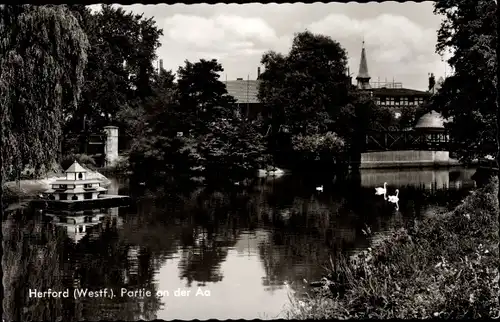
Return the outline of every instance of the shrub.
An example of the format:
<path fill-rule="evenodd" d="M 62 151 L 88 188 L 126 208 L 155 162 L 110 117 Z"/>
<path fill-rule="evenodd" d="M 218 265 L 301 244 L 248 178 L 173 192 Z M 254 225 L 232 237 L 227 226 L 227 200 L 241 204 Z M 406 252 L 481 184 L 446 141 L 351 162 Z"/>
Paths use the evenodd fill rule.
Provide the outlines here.
<path fill-rule="evenodd" d="M 293 150 L 301 155 L 306 159 L 310 159 L 314 160 L 320 158 L 325 158 L 330 160 L 342 153 L 345 145 L 344 141 L 333 132 L 328 132 L 324 134 L 320 134 L 304 135 L 300 134 L 292 137 L 292 144 Z"/>
<path fill-rule="evenodd" d="M 108 166 L 106 170 L 113 172 L 122 173 L 126 172 L 130 170 L 130 164 L 128 154 L 127 156 L 123 156 L 118 159 L 112 166 L 109 167 Z"/>
<path fill-rule="evenodd" d="M 96 164 L 95 160 L 91 157 L 85 154 L 70 154 L 68 155 L 63 157 L 62 162 L 61 160 L 60 164 L 64 171 L 65 170 L 70 167 L 73 162 L 76 161 L 81 165 L 91 170 L 96 170 Z"/>

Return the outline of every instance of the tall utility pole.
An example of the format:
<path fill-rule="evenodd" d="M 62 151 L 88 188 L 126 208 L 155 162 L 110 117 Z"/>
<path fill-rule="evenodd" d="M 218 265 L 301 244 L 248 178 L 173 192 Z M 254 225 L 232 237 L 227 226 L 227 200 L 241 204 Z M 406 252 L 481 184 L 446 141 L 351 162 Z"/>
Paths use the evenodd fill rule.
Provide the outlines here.
<path fill-rule="evenodd" d="M 247 76 L 247 108 L 246 115 L 248 118 L 249 112 L 249 73 Z"/>

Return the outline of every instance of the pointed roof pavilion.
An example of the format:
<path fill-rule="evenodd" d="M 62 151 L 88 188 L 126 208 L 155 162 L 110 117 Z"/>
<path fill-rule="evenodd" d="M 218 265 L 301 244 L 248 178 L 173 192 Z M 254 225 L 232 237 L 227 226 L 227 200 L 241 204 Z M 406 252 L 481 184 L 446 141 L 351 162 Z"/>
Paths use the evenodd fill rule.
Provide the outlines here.
<path fill-rule="evenodd" d="M 83 167 L 75 160 L 71 166 L 63 172 L 66 173 L 74 173 L 87 172 L 84 167 Z"/>
<path fill-rule="evenodd" d="M 361 57 L 358 76 L 356 78 L 358 82 L 358 88 L 361 89 L 370 89 L 370 86 L 369 81 L 371 78 L 369 75 L 365 47 L 364 42 L 363 40 L 362 46 Z"/>

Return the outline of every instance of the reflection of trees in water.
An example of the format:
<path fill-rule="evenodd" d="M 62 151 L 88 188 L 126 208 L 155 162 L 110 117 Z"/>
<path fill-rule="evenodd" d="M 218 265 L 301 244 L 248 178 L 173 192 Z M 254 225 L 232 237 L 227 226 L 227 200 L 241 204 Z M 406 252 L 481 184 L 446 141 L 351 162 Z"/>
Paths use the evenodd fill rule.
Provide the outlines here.
<path fill-rule="evenodd" d="M 183 226 L 181 264 L 181 277 L 186 278 L 189 286 L 194 280 L 201 283 L 216 282 L 221 279 L 219 268 L 227 255 L 227 248 L 232 247 L 243 229 L 251 230 L 258 227 L 271 231 L 269 239 L 260 242 L 258 249 L 266 272 L 265 285 L 271 287 L 281 287 L 284 281 L 299 280 L 320 275 L 324 272 L 320 265 L 328 263 L 331 255 L 335 255 L 335 251 L 350 248 L 360 243 L 367 243 L 366 236 L 362 235 L 361 229 L 365 228 L 363 218 L 349 209 L 350 201 L 340 197 L 314 194 L 303 190 L 296 194 L 288 189 L 284 190 L 289 194 L 281 196 L 282 192 L 277 192 L 271 187 L 277 182 L 269 182 L 247 193 L 198 189 L 187 202 L 183 212 L 189 220 L 178 223 Z M 378 216 L 372 214 L 371 223 Z"/>
<path fill-rule="evenodd" d="M 183 224 L 182 246 L 179 265 L 180 278 L 186 278 L 188 288 L 195 281 L 202 287 L 208 282 L 220 282 L 224 277 L 220 271 L 221 265 L 228 255 L 228 249 L 234 246 L 240 233 L 238 220 L 240 216 L 237 205 L 244 205 L 241 201 L 241 196 L 233 198 L 227 193 L 220 191 L 206 191 L 198 190 L 193 193 L 191 198 L 185 205 L 181 215 L 188 218 Z"/>
<path fill-rule="evenodd" d="M 220 266 L 227 256 L 227 249 L 234 246 L 239 232 L 235 223 L 237 218 L 231 212 L 231 203 L 227 194 L 219 191 L 212 191 L 208 193 L 203 189 L 193 189 L 190 195 L 185 192 L 175 195 L 173 191 L 164 188 L 160 198 L 144 198 L 137 203 L 137 215 L 125 215 L 125 226 L 119 233 L 122 240 L 130 244 L 145 246 L 157 256 L 161 254 L 165 258 L 172 258 L 175 253 L 179 252 L 180 256 L 179 268 L 180 272 L 180 278 L 185 278 L 189 287 L 195 281 L 202 285 L 208 282 L 217 282 L 221 280 Z"/>
<path fill-rule="evenodd" d="M 53 290 L 64 290 L 64 281 L 62 258 L 60 250 L 64 243 L 65 236 L 54 232 L 41 223 L 26 219 L 20 210 L 12 214 L 16 217 L 21 216 L 18 220 L 9 219 L 2 223 L 3 243 L 3 255 L 2 262 L 4 277 L 4 297 L 3 301 L 4 313 L 7 321 L 31 321 L 35 320 L 54 321 L 63 316 L 66 310 L 72 308 L 67 299 L 57 298 L 39 298 L 29 297 L 29 289 L 36 289 L 40 291 Z"/>
<path fill-rule="evenodd" d="M 181 223 L 186 231 L 182 242 L 183 248 L 181 256 L 181 277 L 187 278 L 189 286 L 193 280 L 201 283 L 218 281 L 221 277 L 218 268 L 227 255 L 227 248 L 233 246 L 243 229 L 250 230 L 257 227 L 270 230 L 270 238 L 260 242 L 258 248 L 266 273 L 264 284 L 270 288 L 282 286 L 284 281 L 293 279 L 300 281 L 306 277 L 317 276 L 323 272 L 319 265 L 327 262 L 336 249 L 343 249 L 351 246 L 361 237 L 355 223 L 357 217 L 345 210 L 346 203 L 344 199 L 325 196 L 313 196 L 303 193 L 300 197 L 290 193 L 287 197 L 277 195 L 268 187 L 259 187 L 252 192 L 245 193 L 199 190 L 195 192 L 183 211 L 193 220 L 189 223 Z M 196 244 L 196 237 L 204 236 L 199 241 L 199 245 Z"/>
<path fill-rule="evenodd" d="M 130 290 L 145 289 L 156 295 L 156 286 L 153 281 L 156 269 L 154 254 L 146 247 L 132 247 L 120 240 L 116 227 L 109 226 L 103 229 L 99 240 L 76 244 L 70 252 L 75 269 L 75 276 L 79 281 L 80 287 L 98 290 L 105 287 L 114 289 L 115 295 L 122 287 Z M 154 296 L 141 298 L 135 297 L 117 297 L 113 299 L 101 298 L 84 298 L 80 300 L 82 307 L 82 314 L 86 319 L 95 320 L 108 318 L 125 320 L 154 319 L 160 306 L 160 300 Z"/>
<path fill-rule="evenodd" d="M 227 255 L 227 248 L 221 248 L 221 246 L 213 246 L 209 248 L 204 245 L 201 245 L 195 248 L 191 247 L 182 250 L 180 254 L 180 260 L 179 264 L 180 274 L 180 278 L 183 278 L 187 280 L 187 287 L 190 287 L 194 281 L 198 282 L 198 286 L 205 286 L 207 282 L 217 282 L 222 281 L 223 277 L 219 267 L 226 257 Z"/>
<path fill-rule="evenodd" d="M 275 211 L 274 221 L 273 225 L 282 227 L 278 230 L 272 230 L 271 241 L 259 244 L 259 251 L 266 273 L 265 286 L 280 286 L 286 281 L 300 284 L 304 278 L 309 279 L 320 275 L 324 272 L 320 265 L 325 264 L 339 251 L 353 244 L 357 237 L 357 233 L 350 221 L 350 217 L 341 215 L 344 204 L 342 200 L 324 203 L 312 198 L 304 199 L 297 196 L 287 211 L 291 214 L 285 221 L 280 215 L 283 211 Z M 262 208 L 270 207 L 263 203 Z"/>
<path fill-rule="evenodd" d="M 364 189 L 359 186 L 334 188 L 325 186 L 325 194 L 316 194 L 314 185 L 302 187 L 297 183 L 286 181 L 267 181 L 264 185 L 246 189 L 231 187 L 216 190 L 208 187 L 177 193 L 174 188 L 167 187 L 154 198 L 140 200 L 132 211 L 137 213 L 123 214 L 125 224 L 120 228 L 103 225 L 90 228 L 94 238 L 85 237 L 76 245 L 36 220 L 26 220 L 22 223 L 12 222 L 3 226 L 6 245 L 4 259 L 13 268 L 6 272 L 6 313 L 15 320 L 27 320 L 34 319 L 55 320 L 59 317 L 71 321 L 85 318 L 90 320 L 111 319 L 136 320 L 140 318 L 152 319 L 161 305 L 155 297 L 139 300 L 135 298 L 95 299 L 82 299 L 76 306 L 73 299 L 64 300 L 30 299 L 23 291 L 31 287 L 41 289 L 71 287 L 74 280 L 79 280 L 81 286 L 100 289 L 106 287 L 155 290 L 153 277 L 163 264 L 176 253 L 180 253 L 179 274 L 190 285 L 194 282 L 203 284 L 222 280 L 221 264 L 227 259 L 228 251 L 246 234 L 261 233 L 257 249 L 265 270 L 264 284 L 270 288 L 281 287 L 285 281 L 302 285 L 301 280 L 319 277 L 324 272 L 322 266 L 338 251 L 367 245 L 367 238 L 360 232 L 366 225 L 370 226 L 373 232 L 400 225 L 406 215 L 415 216 L 427 200 L 417 191 L 405 190 L 398 213 L 379 196 L 375 196 L 372 189 Z M 30 309 L 23 313 L 23 305 Z"/>
<path fill-rule="evenodd" d="M 121 242 L 118 236 L 116 226 L 101 227 L 100 238 L 93 240 L 85 237 L 77 244 L 72 243 L 61 230 L 52 228 L 51 224 L 41 222 L 36 218 L 19 222 L 13 221 L 3 226 L 4 234 L 4 256 L 3 261 L 6 285 L 5 309 L 8 320 L 26 321 L 37 320 L 55 321 L 60 320 L 67 321 L 119 319 L 123 320 L 154 319 L 160 306 L 159 300 L 154 296 L 143 299 L 122 297 L 108 298 L 82 298 L 75 301 L 72 294 L 74 287 L 92 290 L 100 290 L 104 288 L 113 288 L 116 294 L 122 286 L 132 289 L 144 288 L 155 294 L 156 290 L 153 281 L 155 267 L 151 265 L 154 261 L 152 252 L 142 247 L 135 258 L 127 258 L 129 246 Z M 70 299 L 27 298 L 29 288 L 41 290 L 62 290 L 69 289 Z M 35 228 L 41 225 L 41 229 Z"/>

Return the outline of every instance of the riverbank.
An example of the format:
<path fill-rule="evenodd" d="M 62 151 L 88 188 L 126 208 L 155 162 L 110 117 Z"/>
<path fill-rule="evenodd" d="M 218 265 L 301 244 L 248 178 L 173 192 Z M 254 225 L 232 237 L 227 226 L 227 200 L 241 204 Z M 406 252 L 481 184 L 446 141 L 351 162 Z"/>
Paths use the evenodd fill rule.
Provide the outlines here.
<path fill-rule="evenodd" d="M 292 296 L 291 307 L 286 313 L 290 318 L 301 319 L 309 318 L 316 319 L 374 318 L 378 319 L 401 318 L 497 318 L 500 314 L 499 296 L 498 243 L 498 221 L 497 182 L 496 178 L 486 186 L 473 192 L 454 210 L 415 222 L 411 227 L 401 229 L 393 233 L 380 243 L 347 260 L 342 259 L 332 262 L 327 282 L 331 287 L 326 286 L 314 294 L 300 299 Z"/>

